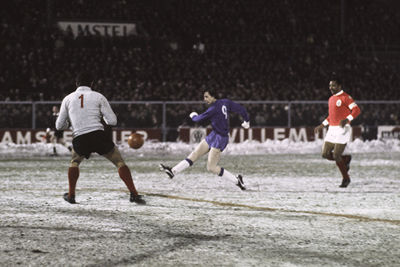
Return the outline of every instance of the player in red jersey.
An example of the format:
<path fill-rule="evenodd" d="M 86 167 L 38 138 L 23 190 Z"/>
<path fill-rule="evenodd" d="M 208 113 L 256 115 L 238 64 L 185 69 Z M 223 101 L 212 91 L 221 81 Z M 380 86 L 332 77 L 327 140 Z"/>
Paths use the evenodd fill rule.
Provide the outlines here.
<path fill-rule="evenodd" d="M 350 141 L 352 129 L 350 125 L 351 121 L 357 117 L 362 112 L 354 101 L 352 97 L 343 91 L 341 82 L 337 79 L 332 79 L 329 84 L 329 88 L 332 94 L 332 95 L 329 99 L 329 116 L 318 126 L 313 130 L 317 134 L 325 127 L 329 126 L 324 142 L 322 150 L 322 157 L 331 160 L 335 160 L 343 178 L 340 187 L 347 187 L 351 181 L 348 172 L 350 167 L 351 155 L 343 155 L 346 145 Z"/>

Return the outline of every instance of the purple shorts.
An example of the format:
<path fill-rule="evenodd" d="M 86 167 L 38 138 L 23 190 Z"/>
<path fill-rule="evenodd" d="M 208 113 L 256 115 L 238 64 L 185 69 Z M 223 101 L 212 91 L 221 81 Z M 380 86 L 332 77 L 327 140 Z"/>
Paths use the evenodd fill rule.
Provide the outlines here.
<path fill-rule="evenodd" d="M 229 141 L 229 136 L 222 136 L 212 131 L 205 139 L 208 144 L 211 148 L 217 148 L 221 150 L 222 151 L 225 149 Z"/>

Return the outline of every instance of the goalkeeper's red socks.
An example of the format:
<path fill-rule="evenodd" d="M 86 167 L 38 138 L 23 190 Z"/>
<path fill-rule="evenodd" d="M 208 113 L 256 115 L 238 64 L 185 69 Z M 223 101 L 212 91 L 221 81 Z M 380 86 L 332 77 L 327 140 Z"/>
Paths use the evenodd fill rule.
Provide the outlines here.
<path fill-rule="evenodd" d="M 129 191 L 135 195 L 138 195 L 138 193 L 134 185 L 130 170 L 128 167 L 129 166 L 124 165 L 118 169 L 118 172 L 120 177 L 124 182 L 129 190 Z"/>
<path fill-rule="evenodd" d="M 69 197 L 71 197 L 75 196 L 75 190 L 77 181 L 79 177 L 79 167 L 69 167 L 68 171 L 69 189 Z"/>
<path fill-rule="evenodd" d="M 129 190 L 131 192 L 135 195 L 139 195 L 134 185 L 132 177 L 129 169 L 126 165 L 119 168 L 118 171 L 120 177 L 124 182 Z M 70 197 L 74 197 L 75 195 L 75 190 L 78 178 L 79 178 L 79 167 L 70 167 L 68 170 L 69 189 L 69 193 L 68 196 Z"/>

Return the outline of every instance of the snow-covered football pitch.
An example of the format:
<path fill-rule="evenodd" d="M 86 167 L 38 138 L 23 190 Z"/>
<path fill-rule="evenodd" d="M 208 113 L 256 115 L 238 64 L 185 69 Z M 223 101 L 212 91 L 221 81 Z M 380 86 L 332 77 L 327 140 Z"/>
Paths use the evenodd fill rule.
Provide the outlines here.
<path fill-rule="evenodd" d="M 340 174 L 334 163 L 322 159 L 319 154 L 321 143 L 299 144 L 280 142 L 261 145 L 253 144 L 231 145 L 222 155 L 221 165 L 233 173 L 241 173 L 248 190 L 242 191 L 234 185 L 206 171 L 206 159 L 202 158 L 191 168 L 171 179 L 159 171 L 158 163 L 173 165 L 186 156 L 194 146 L 175 143 L 147 143 L 140 150 L 132 150 L 124 146 L 120 148 L 132 173 L 139 192 L 146 196 L 147 205 L 143 206 L 128 202 L 128 192 L 111 163 L 96 155 L 81 164 L 76 197 L 78 204 L 72 206 L 61 198 L 68 188 L 67 171 L 69 163 L 68 150 L 58 146 L 61 156 L 53 157 L 45 155 L 51 151 L 50 145 L 12 146 L 3 144 L 0 148 L 0 266 L 258 266 L 400 266 L 400 154 L 397 143 L 392 144 L 359 142 L 348 146 L 353 158 L 350 171 L 352 182 L 348 188 L 339 188 Z"/>

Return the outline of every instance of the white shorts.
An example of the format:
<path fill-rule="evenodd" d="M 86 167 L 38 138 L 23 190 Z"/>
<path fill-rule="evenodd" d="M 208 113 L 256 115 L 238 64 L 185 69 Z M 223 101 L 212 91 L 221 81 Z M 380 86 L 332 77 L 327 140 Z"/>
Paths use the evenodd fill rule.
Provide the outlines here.
<path fill-rule="evenodd" d="M 352 133 L 352 128 L 348 123 L 345 127 L 337 126 L 329 126 L 329 128 L 325 137 L 325 142 L 328 142 L 336 144 L 344 144 L 348 143 L 351 139 Z"/>

